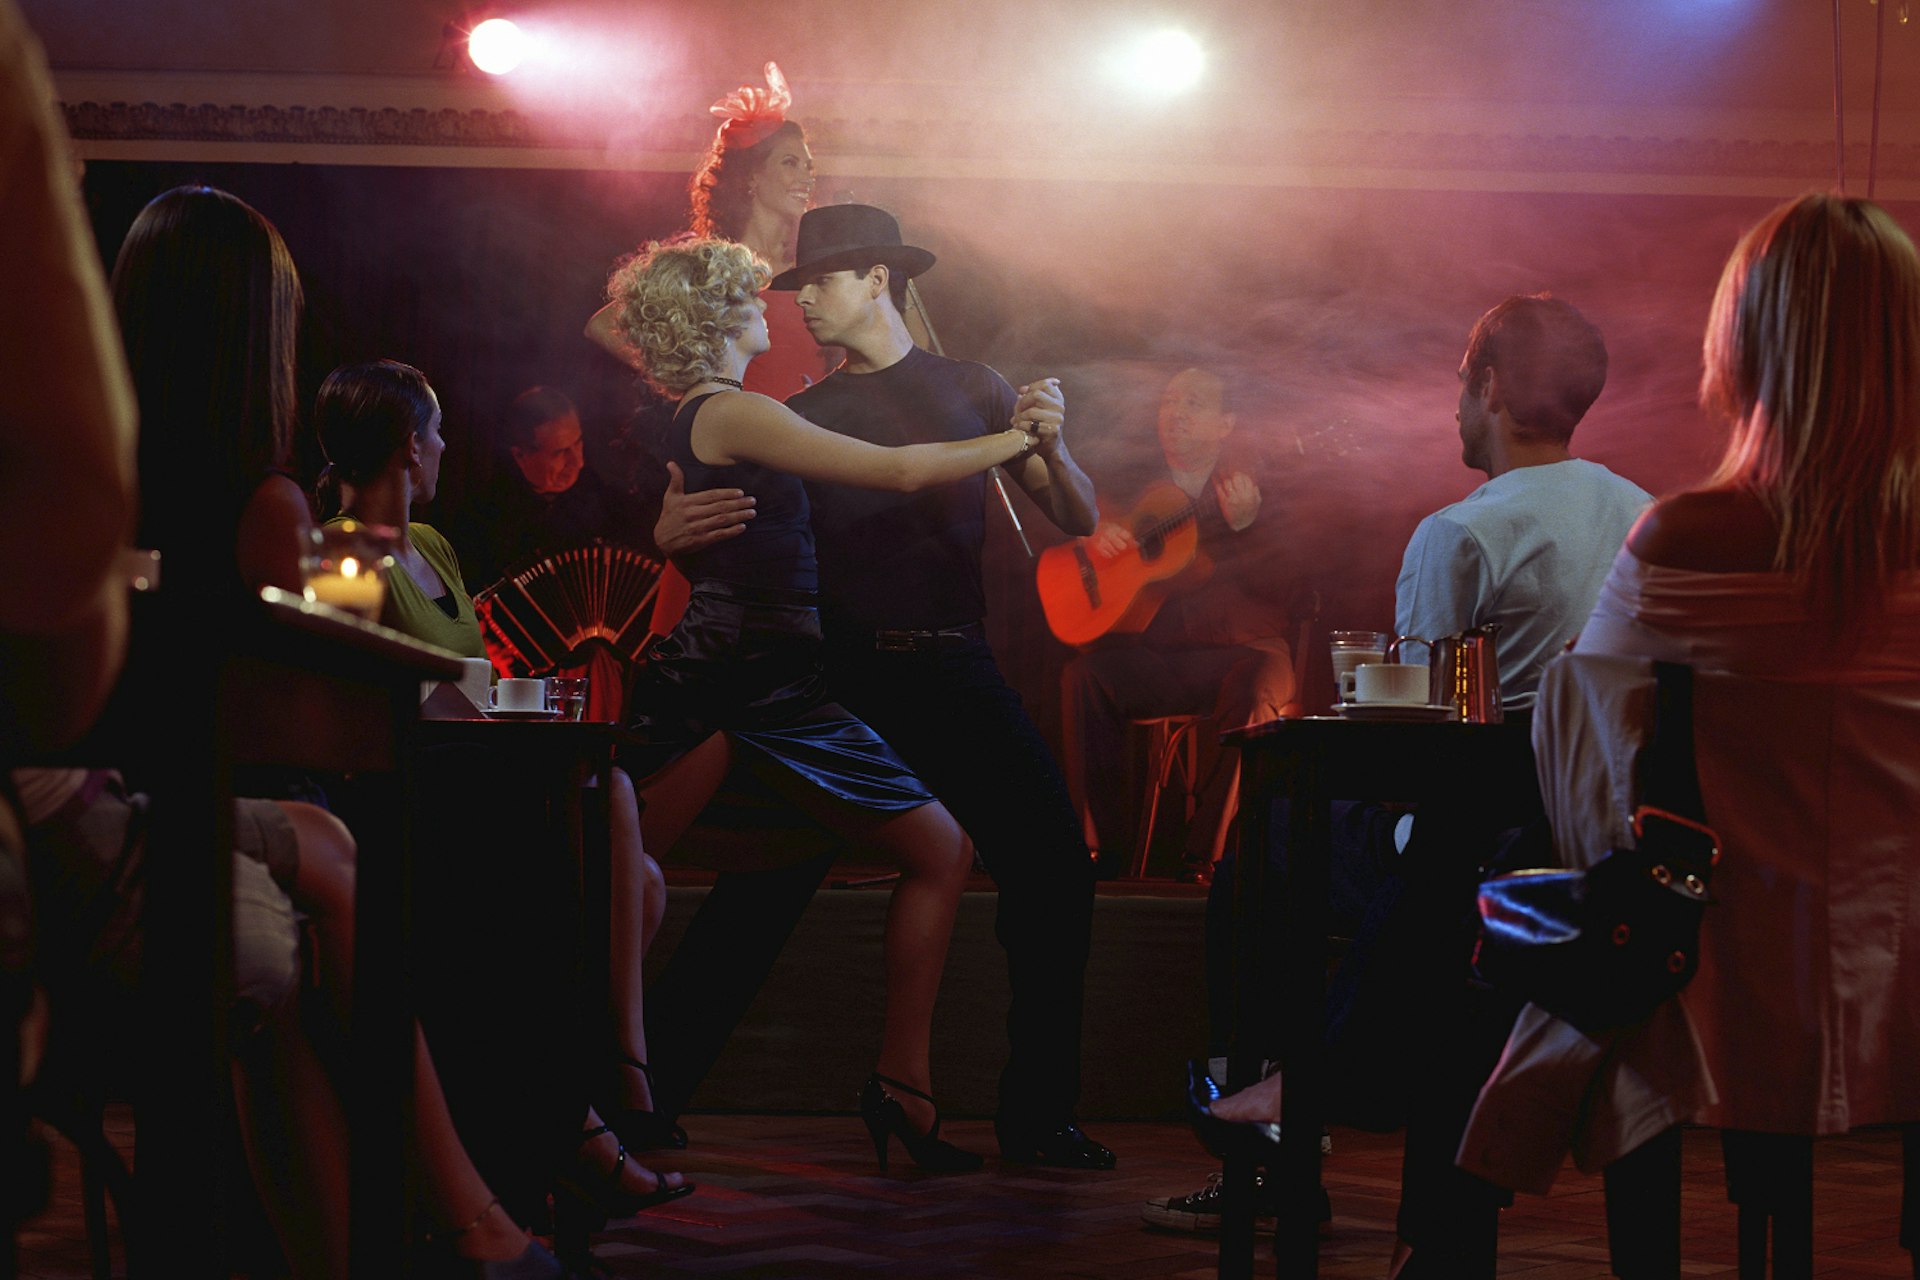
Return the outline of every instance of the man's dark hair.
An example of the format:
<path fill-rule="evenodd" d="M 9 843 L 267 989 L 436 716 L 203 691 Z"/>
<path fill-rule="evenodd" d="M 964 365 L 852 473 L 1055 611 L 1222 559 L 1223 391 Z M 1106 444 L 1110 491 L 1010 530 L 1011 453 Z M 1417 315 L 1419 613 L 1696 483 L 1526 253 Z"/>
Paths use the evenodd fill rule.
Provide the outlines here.
<path fill-rule="evenodd" d="M 887 265 L 889 273 L 888 280 L 889 295 L 897 311 L 904 317 L 907 309 L 906 298 L 909 285 L 912 278 L 897 267 L 875 261 L 864 268 L 858 270 L 858 274 L 863 277 L 871 271 L 874 266 Z"/>
<path fill-rule="evenodd" d="M 1535 437 L 1565 442 L 1603 389 L 1607 372 L 1607 353 L 1601 332 L 1573 306 L 1548 294 L 1512 296 L 1484 314 L 1471 331 L 1465 361 L 1466 383 L 1476 389 L 1490 367 L 1498 371 L 1502 403 L 1517 426 Z"/>
<path fill-rule="evenodd" d="M 575 405 L 565 393 L 551 387 L 537 386 L 520 393 L 510 404 L 503 426 L 504 443 L 510 448 L 531 449 L 536 446 L 536 431 L 540 426 L 577 412 Z"/>

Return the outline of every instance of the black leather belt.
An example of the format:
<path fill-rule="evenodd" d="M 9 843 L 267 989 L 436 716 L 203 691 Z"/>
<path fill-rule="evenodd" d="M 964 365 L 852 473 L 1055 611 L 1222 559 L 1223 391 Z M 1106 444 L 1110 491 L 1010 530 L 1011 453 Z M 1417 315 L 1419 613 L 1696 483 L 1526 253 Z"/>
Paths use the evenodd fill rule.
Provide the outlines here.
<path fill-rule="evenodd" d="M 874 632 L 874 649 L 885 652 L 933 652 L 958 650 L 979 642 L 985 637 L 982 624 L 974 623 L 959 627 L 936 630 L 914 630 L 882 629 Z"/>

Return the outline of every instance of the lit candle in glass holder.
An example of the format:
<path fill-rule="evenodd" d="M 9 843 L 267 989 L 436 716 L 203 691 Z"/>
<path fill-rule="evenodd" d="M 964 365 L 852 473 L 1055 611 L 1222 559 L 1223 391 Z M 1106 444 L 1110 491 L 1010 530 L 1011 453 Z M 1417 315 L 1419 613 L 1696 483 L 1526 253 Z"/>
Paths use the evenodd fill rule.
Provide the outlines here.
<path fill-rule="evenodd" d="M 378 621 L 385 595 L 385 577 L 392 565 L 390 550 L 395 532 L 383 526 L 372 526 L 349 520 L 321 526 L 312 531 L 309 553 L 303 560 L 305 599 L 350 612 L 369 621 Z"/>

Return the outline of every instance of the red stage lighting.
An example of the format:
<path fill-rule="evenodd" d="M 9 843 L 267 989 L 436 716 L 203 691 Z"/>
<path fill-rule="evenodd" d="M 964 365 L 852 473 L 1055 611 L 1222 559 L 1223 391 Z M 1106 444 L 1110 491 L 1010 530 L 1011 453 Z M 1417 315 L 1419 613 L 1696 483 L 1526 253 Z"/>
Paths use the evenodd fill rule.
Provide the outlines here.
<path fill-rule="evenodd" d="M 476 25 L 469 34 L 467 44 L 468 56 L 477 68 L 491 75 L 504 75 L 518 67 L 525 57 L 528 49 L 528 40 L 516 23 L 504 18 L 490 18 Z"/>

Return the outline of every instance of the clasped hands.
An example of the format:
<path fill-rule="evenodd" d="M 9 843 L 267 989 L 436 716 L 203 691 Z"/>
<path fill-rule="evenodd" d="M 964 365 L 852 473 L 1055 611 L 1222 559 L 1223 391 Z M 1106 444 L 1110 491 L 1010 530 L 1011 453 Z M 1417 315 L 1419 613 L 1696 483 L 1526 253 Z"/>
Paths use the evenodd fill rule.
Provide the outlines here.
<path fill-rule="evenodd" d="M 1048 378 L 1019 387 L 1010 425 L 1027 434 L 1033 442 L 1031 452 L 1044 459 L 1056 455 L 1062 446 L 1065 411 L 1064 395 L 1058 378 Z"/>

